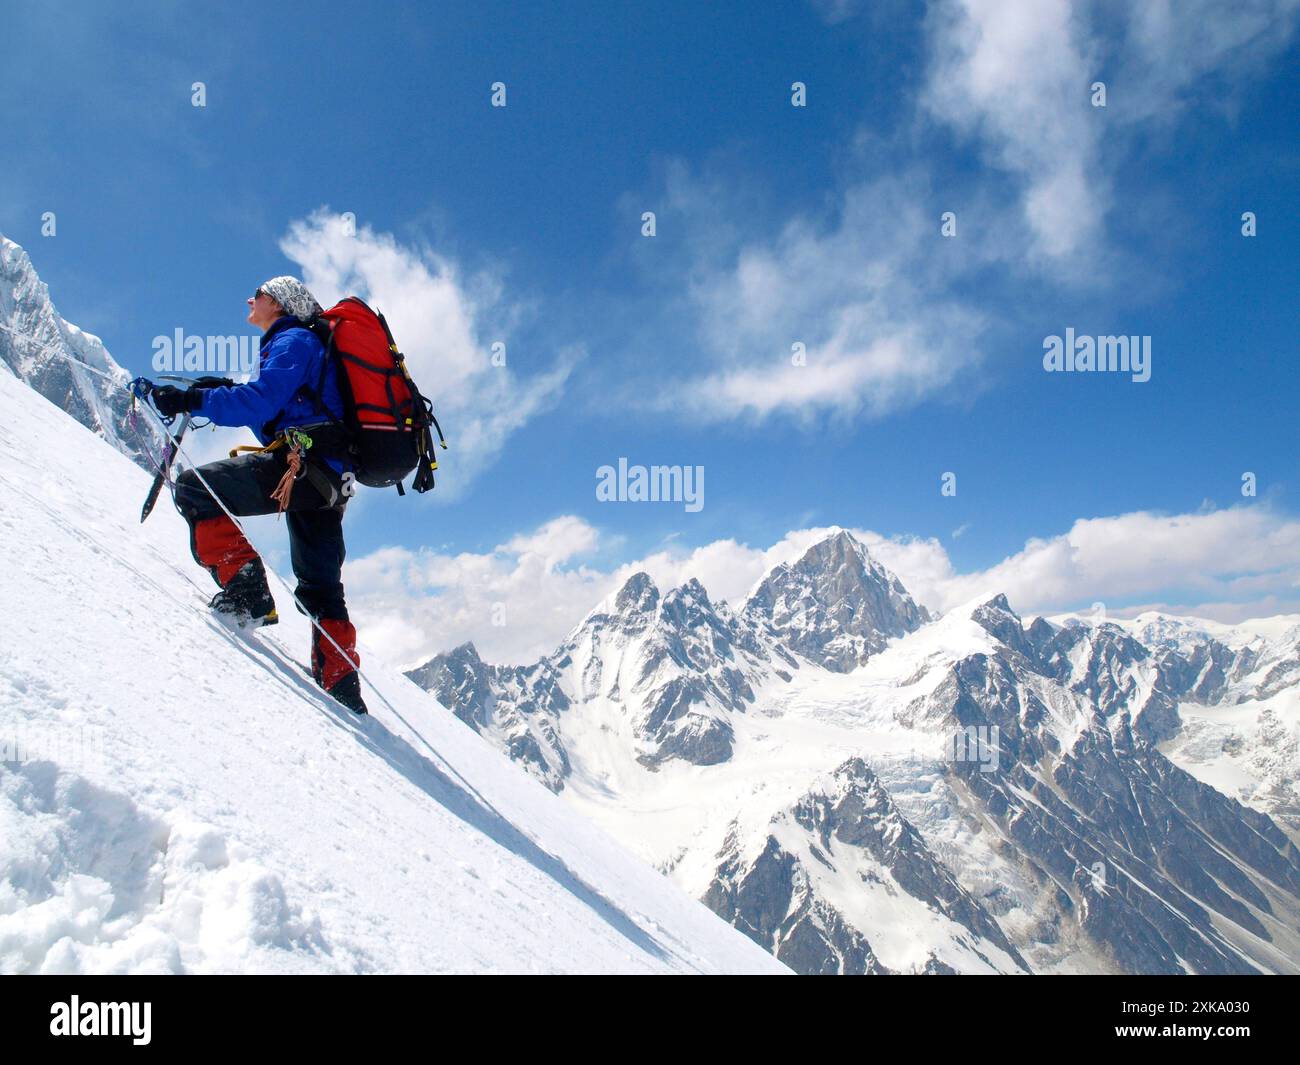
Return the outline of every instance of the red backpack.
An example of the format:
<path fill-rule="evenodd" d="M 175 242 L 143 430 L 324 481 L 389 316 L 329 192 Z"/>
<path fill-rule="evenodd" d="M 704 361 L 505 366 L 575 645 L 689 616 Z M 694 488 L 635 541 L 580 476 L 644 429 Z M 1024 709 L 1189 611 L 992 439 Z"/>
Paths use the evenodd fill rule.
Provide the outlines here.
<path fill-rule="evenodd" d="M 447 447 L 429 400 L 420 394 L 383 316 L 352 295 L 320 314 L 311 326 L 326 346 L 325 373 L 333 366 L 344 408 L 344 422 L 349 434 L 349 455 L 357 482 L 372 487 L 396 486 L 403 495 L 402 479 L 414 470 L 413 489 L 420 494 L 434 487 L 433 471 L 437 468 L 430 429 L 437 430 L 440 446 Z"/>

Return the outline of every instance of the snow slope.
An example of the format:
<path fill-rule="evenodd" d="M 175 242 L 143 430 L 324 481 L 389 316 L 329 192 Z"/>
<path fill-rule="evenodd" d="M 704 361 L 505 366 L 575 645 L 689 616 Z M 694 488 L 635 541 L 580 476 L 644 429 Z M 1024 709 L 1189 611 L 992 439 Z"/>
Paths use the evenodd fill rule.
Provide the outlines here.
<path fill-rule="evenodd" d="M 282 624 L 248 637 L 229 632 L 207 614 L 210 581 L 189 557 L 185 523 L 163 502 L 143 528 L 137 516 L 149 477 L 125 457 L 9 374 L 0 374 L 0 591 L 8 621 L 0 659 L 0 972 L 391 972 L 396 971 L 783 972 L 775 959 L 619 846 L 362 645 L 372 719 L 356 719 L 320 695 L 302 668 L 310 629 L 277 582 Z"/>

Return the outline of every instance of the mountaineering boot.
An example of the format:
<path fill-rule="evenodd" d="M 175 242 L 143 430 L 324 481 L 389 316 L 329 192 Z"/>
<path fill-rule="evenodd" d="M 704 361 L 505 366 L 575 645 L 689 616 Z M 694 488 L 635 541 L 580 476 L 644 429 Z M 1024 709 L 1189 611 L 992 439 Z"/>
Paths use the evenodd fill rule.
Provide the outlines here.
<path fill-rule="evenodd" d="M 365 714 L 367 710 L 361 696 L 359 678 L 356 670 L 359 665 L 359 656 L 355 650 L 356 630 L 347 619 L 319 618 L 313 629 L 312 656 L 312 674 L 319 686 L 354 713 Z"/>
<path fill-rule="evenodd" d="M 360 692 L 359 674 L 355 670 L 348 673 L 328 690 L 328 694 L 346 708 L 359 715 L 366 715 L 368 711 Z"/>
<path fill-rule="evenodd" d="M 278 616 L 261 560 L 255 558 L 243 565 L 211 600 L 210 607 L 218 616 L 240 628 L 258 627 L 278 623 Z"/>

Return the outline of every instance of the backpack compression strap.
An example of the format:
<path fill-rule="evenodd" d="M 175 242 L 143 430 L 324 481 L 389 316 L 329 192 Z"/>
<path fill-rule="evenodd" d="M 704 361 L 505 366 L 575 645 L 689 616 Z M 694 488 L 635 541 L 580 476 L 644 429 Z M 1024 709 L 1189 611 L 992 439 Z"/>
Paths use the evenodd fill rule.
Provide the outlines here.
<path fill-rule="evenodd" d="M 435 487 L 434 471 L 438 466 L 433 450 L 430 424 L 437 431 L 441 447 L 446 450 L 447 446 L 440 426 L 432 412 L 432 403 L 420 392 L 407 368 L 404 356 L 398 348 L 383 313 L 376 311 L 376 315 L 383 329 L 396 365 L 404 379 L 411 396 L 412 408 L 411 426 L 416 435 L 417 457 L 416 473 L 412 483 L 412 490 L 421 494 Z M 399 494 L 404 494 L 399 481 L 398 488 Z"/>

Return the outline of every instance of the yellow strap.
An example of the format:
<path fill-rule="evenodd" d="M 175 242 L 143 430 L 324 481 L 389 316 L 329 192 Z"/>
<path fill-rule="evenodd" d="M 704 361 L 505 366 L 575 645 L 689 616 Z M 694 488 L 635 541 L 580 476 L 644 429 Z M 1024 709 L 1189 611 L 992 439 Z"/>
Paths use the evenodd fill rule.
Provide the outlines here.
<path fill-rule="evenodd" d="M 277 437 L 271 444 L 264 446 L 243 445 L 233 448 L 229 453 L 229 458 L 234 458 L 241 452 L 264 453 L 270 452 L 284 446 L 285 441 L 283 437 Z"/>

